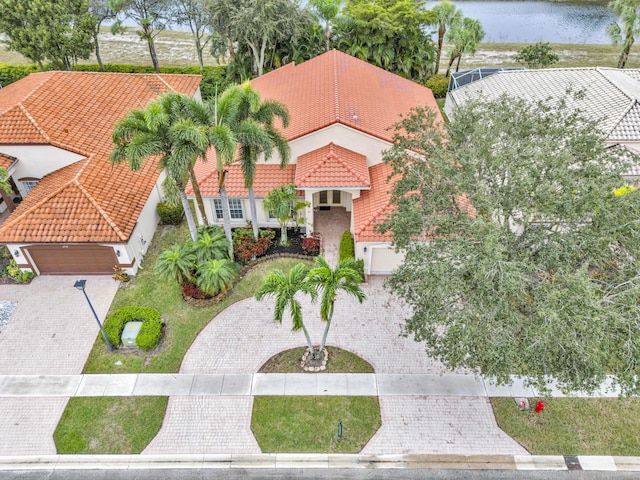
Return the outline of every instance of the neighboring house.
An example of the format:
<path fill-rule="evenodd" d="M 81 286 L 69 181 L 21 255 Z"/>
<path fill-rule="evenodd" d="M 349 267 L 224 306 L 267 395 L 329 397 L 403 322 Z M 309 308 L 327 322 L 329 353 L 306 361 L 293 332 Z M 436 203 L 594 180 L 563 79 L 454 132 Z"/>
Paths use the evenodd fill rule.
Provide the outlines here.
<path fill-rule="evenodd" d="M 9 170 L 15 190 L 13 197 L 22 198 L 16 207 L 5 194 L 2 202 L 12 211 L 0 227 L 0 243 L 6 244 L 19 266 L 39 274 L 98 274 L 113 273 L 115 265 L 132 274 L 137 271 L 158 223 L 156 207 L 161 198 L 160 181 L 162 177 L 155 161 L 150 161 L 138 172 L 131 172 L 127 165 L 112 166 L 108 159 L 112 146 L 111 134 L 116 121 L 124 117 L 131 108 L 143 108 L 148 102 L 164 92 L 175 91 L 199 97 L 200 75 L 147 75 L 70 72 L 45 72 L 33 74 L 0 90 L 0 164 Z"/>
<path fill-rule="evenodd" d="M 276 100 L 286 104 L 290 114 L 290 124 L 283 132 L 289 143 L 292 153 L 290 165 L 283 169 L 279 168 L 279 158 L 274 156 L 267 164 L 261 159 L 256 170 L 254 187 L 258 203 L 259 226 L 279 226 L 264 210 L 261 199 L 275 186 L 294 183 L 302 199 L 310 203 L 303 213 L 307 235 L 318 229 L 318 215 L 323 215 L 325 221 L 345 224 L 355 236 L 356 258 L 364 259 L 366 274 L 391 273 L 404 258 L 392 250 L 390 234 L 379 234 L 374 227 L 389 213 L 391 184 L 387 181 L 392 169 L 382 161 L 382 152 L 390 148 L 393 134 L 392 126 L 414 106 L 428 106 L 439 111 L 433 95 L 429 89 L 350 56 L 334 50 L 298 65 L 289 64 L 251 81 L 263 100 Z M 239 165 L 234 164 L 227 167 L 226 188 L 229 199 L 233 227 L 245 226 L 250 218 L 248 195 Z M 222 223 L 222 211 L 218 192 L 214 153 L 205 163 L 198 163 L 196 170 L 209 221 Z"/>
<path fill-rule="evenodd" d="M 502 71 L 452 90 L 448 93 L 445 105 L 445 112 L 450 119 L 454 117 L 456 108 L 471 99 L 494 99 L 504 94 L 532 101 L 551 99 L 566 99 L 566 108 L 581 111 L 586 117 L 598 121 L 605 136 L 605 144 L 610 147 L 620 146 L 640 155 L 640 69 L 599 68 L 538 69 L 532 70 Z M 627 181 L 636 182 L 640 181 L 640 165 L 635 165 L 624 177 Z"/>

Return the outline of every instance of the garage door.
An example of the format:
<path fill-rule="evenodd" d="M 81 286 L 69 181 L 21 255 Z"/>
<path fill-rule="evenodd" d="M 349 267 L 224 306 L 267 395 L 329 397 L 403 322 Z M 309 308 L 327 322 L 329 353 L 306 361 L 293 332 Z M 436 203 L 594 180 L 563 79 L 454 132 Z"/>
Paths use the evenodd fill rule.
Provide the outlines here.
<path fill-rule="evenodd" d="M 371 274 L 390 274 L 401 264 L 404 258 L 404 255 L 399 253 L 394 252 L 391 248 L 379 247 L 381 248 L 372 248 L 371 253 L 371 266 L 370 270 Z"/>
<path fill-rule="evenodd" d="M 112 248 L 94 245 L 39 245 L 27 247 L 27 250 L 41 275 L 54 274 L 112 274 L 114 266 L 118 263 Z"/>

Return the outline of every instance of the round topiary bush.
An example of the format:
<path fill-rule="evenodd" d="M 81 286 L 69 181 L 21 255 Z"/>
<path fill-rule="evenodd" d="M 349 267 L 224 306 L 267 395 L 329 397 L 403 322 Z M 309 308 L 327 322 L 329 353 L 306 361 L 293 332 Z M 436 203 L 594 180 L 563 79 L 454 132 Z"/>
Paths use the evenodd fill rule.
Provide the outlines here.
<path fill-rule="evenodd" d="M 449 78 L 443 74 L 435 74 L 429 78 L 426 82 L 426 87 L 430 89 L 436 98 L 445 98 L 448 90 Z"/>
<path fill-rule="evenodd" d="M 140 349 L 147 350 L 153 350 L 158 344 L 162 331 L 162 320 L 159 311 L 152 308 L 131 306 L 122 308 L 117 310 L 106 318 L 103 327 L 112 345 L 116 346 L 120 344 L 122 332 L 126 323 L 134 321 L 143 322 L 136 339 L 136 344 Z"/>

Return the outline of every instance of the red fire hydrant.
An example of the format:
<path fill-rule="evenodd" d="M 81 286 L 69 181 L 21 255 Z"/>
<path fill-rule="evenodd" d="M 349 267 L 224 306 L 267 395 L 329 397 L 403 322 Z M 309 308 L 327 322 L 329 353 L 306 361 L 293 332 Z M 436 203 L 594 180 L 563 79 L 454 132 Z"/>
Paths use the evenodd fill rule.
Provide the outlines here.
<path fill-rule="evenodd" d="M 535 406 L 534 409 L 534 410 L 536 413 L 540 413 L 544 410 L 545 406 L 544 402 L 542 401 L 538 401 Z"/>

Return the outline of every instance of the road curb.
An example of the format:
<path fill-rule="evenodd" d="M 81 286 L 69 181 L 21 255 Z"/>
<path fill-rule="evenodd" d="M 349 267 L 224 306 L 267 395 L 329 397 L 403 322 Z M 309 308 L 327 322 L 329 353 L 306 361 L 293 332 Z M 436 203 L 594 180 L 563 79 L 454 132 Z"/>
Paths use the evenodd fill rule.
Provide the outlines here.
<path fill-rule="evenodd" d="M 61 470 L 84 469 L 88 470 L 127 469 L 197 469 L 252 468 L 268 469 L 309 468 L 329 469 L 335 468 L 388 469 L 402 468 L 417 469 L 509 470 L 569 470 L 565 456 L 495 455 L 463 455 L 407 454 L 403 455 L 295 454 L 177 454 L 175 455 L 44 455 L 0 456 L 0 471 L 17 470 Z M 640 471 L 640 457 L 586 456 L 578 456 L 579 465 L 578 469 L 596 471 Z M 573 457 L 572 469 L 575 469 L 575 457 Z"/>

